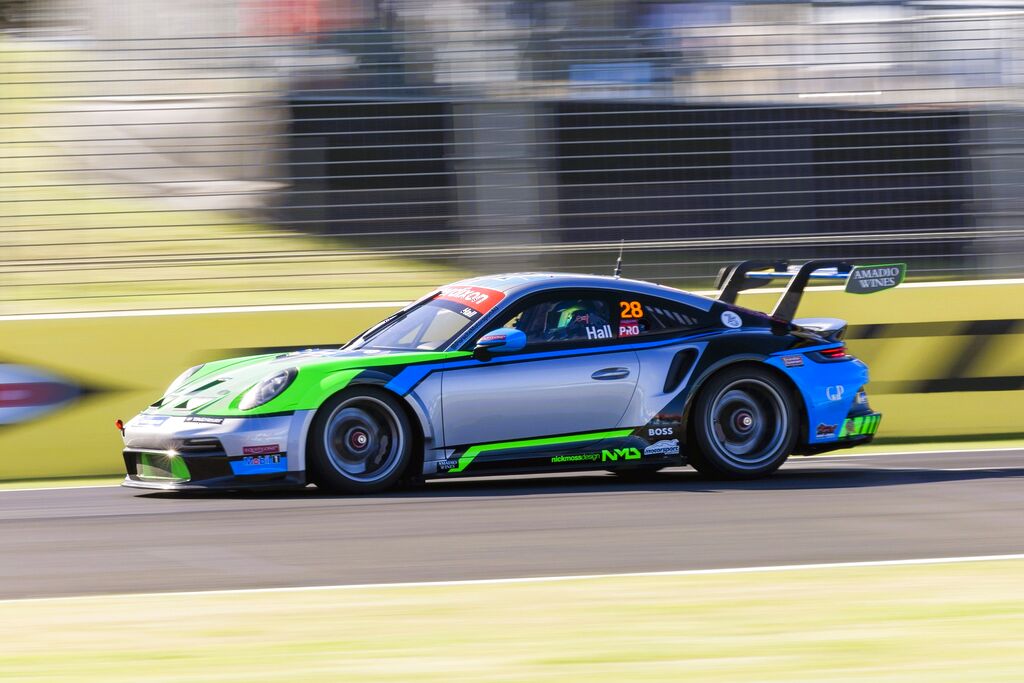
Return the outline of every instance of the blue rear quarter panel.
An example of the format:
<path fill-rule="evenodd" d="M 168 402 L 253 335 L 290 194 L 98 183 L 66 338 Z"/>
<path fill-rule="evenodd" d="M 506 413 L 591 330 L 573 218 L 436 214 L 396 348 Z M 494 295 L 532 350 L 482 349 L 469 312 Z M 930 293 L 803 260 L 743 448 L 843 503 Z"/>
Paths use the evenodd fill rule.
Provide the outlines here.
<path fill-rule="evenodd" d="M 815 444 L 836 442 L 843 422 L 852 408 L 857 390 L 869 382 L 868 366 L 857 358 L 845 361 L 821 363 L 811 360 L 802 349 L 798 354 L 792 351 L 771 355 L 765 362 L 783 372 L 791 378 L 803 397 L 807 412 L 808 433 L 804 435 L 804 443 Z M 803 355 L 803 366 L 787 367 L 781 357 Z M 818 425 L 835 428 L 829 435 L 818 436 Z"/>

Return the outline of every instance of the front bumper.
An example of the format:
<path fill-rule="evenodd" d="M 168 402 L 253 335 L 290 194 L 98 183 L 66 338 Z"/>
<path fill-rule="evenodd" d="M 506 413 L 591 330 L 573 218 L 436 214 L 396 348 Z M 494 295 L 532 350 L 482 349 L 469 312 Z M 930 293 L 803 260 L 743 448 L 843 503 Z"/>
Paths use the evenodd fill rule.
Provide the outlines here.
<path fill-rule="evenodd" d="M 312 411 L 299 411 L 292 414 L 263 417 L 229 418 L 142 414 L 125 424 L 123 454 L 126 470 L 123 486 L 159 490 L 243 489 L 296 487 L 305 485 L 304 439 Z"/>

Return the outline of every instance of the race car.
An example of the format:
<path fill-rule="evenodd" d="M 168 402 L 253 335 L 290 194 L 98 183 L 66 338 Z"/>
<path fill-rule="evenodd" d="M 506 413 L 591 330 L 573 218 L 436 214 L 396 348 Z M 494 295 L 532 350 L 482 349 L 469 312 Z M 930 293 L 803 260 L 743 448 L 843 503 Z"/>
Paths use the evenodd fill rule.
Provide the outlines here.
<path fill-rule="evenodd" d="M 716 299 L 652 283 L 615 277 L 541 273 L 518 273 L 471 278 L 442 287 L 378 323 L 340 348 L 264 354 L 205 363 L 183 372 L 157 401 L 126 423 L 116 421 L 124 439 L 125 486 L 155 489 L 244 489 L 308 485 L 345 493 L 372 493 L 424 479 L 603 469 L 634 475 L 687 464 L 712 478 L 758 478 L 777 470 L 791 454 L 811 454 L 871 442 L 882 417 L 867 402 L 868 367 L 848 353 L 842 341 L 847 323 L 837 319 L 793 319 L 809 279 L 845 280 L 847 292 L 868 293 L 898 285 L 905 273 L 904 265 L 855 266 L 843 261 L 813 261 L 791 269 L 786 262 L 750 261 L 722 270 Z M 770 315 L 736 305 L 738 293 L 779 279 L 790 281 Z"/>

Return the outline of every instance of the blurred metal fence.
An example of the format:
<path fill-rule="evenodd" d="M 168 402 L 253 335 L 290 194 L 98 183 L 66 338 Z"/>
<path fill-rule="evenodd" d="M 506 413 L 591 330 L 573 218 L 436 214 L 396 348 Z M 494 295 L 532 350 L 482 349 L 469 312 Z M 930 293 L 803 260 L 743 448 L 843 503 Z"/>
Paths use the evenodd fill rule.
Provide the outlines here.
<path fill-rule="evenodd" d="M 909 262 L 916 277 L 996 277 L 1024 274 L 1021 209 L 1024 12 L 903 6 L 659 5 L 627 27 L 616 14 L 604 26 L 536 10 L 547 3 L 453 3 L 424 8 L 410 1 L 376 9 L 367 26 L 291 17 L 289 36 L 275 33 L 281 19 L 243 22 L 216 2 L 226 35 L 204 35 L 199 24 L 168 34 L 146 19 L 130 38 L 107 35 L 118 22 L 71 30 L 49 14 L 0 35 L 3 97 L 0 106 L 0 313 L 323 301 L 398 301 L 466 272 L 531 268 L 607 273 L 622 242 L 628 275 L 691 288 L 707 287 L 720 265 L 748 257 L 801 258 L 838 255 Z"/>

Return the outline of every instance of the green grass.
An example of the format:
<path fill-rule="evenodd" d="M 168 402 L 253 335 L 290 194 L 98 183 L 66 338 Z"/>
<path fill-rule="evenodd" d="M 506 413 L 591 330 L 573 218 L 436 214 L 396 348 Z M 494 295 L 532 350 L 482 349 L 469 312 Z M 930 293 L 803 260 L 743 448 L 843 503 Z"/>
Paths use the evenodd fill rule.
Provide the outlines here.
<path fill-rule="evenodd" d="M 90 94 L 87 84 L 53 85 L 39 82 L 70 77 L 45 71 L 76 68 L 77 53 L 45 50 L 0 39 L 0 71 L 4 72 L 5 95 L 0 100 L 0 141 L 6 153 L 0 182 L 0 313 L 13 313 L 351 301 L 402 301 L 417 298 L 428 288 L 465 275 L 444 263 L 425 259 L 423 250 L 394 257 L 335 238 L 305 235 L 273 228 L 239 212 L 200 210 L 180 199 L 130 198 L 138 188 L 89 184 L 112 179 L 101 173 L 72 169 L 104 164 L 102 157 L 66 156 L 83 151 L 62 140 L 116 134 L 119 127 L 67 127 L 97 120 L 54 112 L 70 106 L 67 100 L 45 99 L 55 95 Z"/>
<path fill-rule="evenodd" d="M 960 682 L 1018 681 L 1024 668 L 1024 592 L 1024 561 L 798 570 L 784 572 L 593 579 L 521 584 L 340 589 L 279 593 L 112 596 L 0 603 L 0 677 L 21 681 L 152 681 L 439 681 L 582 681 L 889 682 L 902 681 Z"/>

